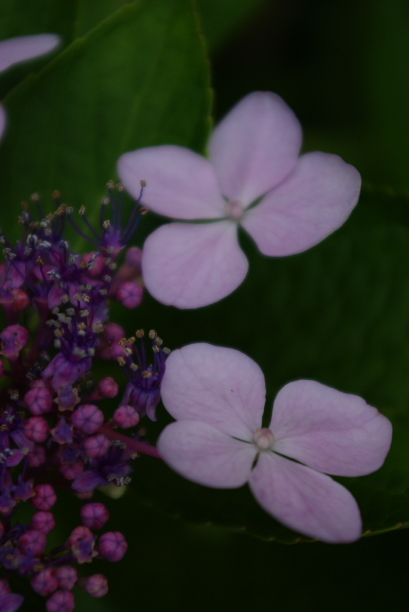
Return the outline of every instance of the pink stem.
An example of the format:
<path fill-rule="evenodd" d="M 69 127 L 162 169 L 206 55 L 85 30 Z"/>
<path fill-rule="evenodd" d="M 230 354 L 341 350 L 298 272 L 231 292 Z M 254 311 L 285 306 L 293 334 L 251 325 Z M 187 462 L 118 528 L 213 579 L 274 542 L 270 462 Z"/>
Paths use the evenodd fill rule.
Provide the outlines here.
<path fill-rule="evenodd" d="M 161 459 L 162 458 L 158 451 L 156 447 L 144 442 L 138 441 L 119 433 L 107 424 L 103 424 L 99 431 L 109 439 L 112 440 L 118 440 L 126 445 L 127 450 L 138 453 L 142 453 L 148 455 Z"/>

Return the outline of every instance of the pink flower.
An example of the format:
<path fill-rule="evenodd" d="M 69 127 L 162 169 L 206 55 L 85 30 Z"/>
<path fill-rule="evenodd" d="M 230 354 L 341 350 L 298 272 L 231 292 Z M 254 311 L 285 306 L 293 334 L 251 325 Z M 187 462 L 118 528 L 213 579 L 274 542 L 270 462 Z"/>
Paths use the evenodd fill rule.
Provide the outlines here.
<path fill-rule="evenodd" d="M 253 92 L 240 101 L 215 129 L 209 144 L 210 156 L 208 160 L 189 150 L 172 145 L 156 146 L 127 153 L 119 159 L 118 171 L 126 187 L 135 198 L 139 195 L 141 179 L 148 182 L 144 195 L 144 204 L 157 213 L 186 221 L 208 221 L 204 223 L 172 223 L 161 227 L 148 237 L 143 250 L 142 270 L 145 283 L 152 295 L 161 302 L 183 308 L 195 308 L 218 301 L 236 289 L 247 275 L 248 262 L 238 243 L 237 230 L 239 225 L 249 233 L 262 253 L 271 256 L 285 256 L 301 252 L 317 244 L 343 224 L 358 201 L 361 180 L 358 171 L 335 155 L 313 152 L 298 157 L 302 138 L 301 127 L 294 114 L 278 95 L 268 92 Z"/>
<path fill-rule="evenodd" d="M 27 36 L 8 39 L 0 42 L 0 72 L 3 72 L 13 65 L 17 63 L 43 55 L 51 51 L 58 45 L 60 41 L 59 37 L 53 34 L 41 34 L 39 35 Z M 2 137 L 6 123 L 6 118 L 4 109 L 0 104 L 0 138 Z"/>
<path fill-rule="evenodd" d="M 178 420 L 165 428 L 158 440 L 158 449 L 165 461 L 176 471 L 185 477 L 206 486 L 218 488 L 236 488 L 248 483 L 255 498 L 266 511 L 288 527 L 310 537 L 331 543 L 356 541 L 360 536 L 362 527 L 358 504 L 348 490 L 326 475 L 357 476 L 368 474 L 381 467 L 391 444 L 392 427 L 390 421 L 359 397 L 343 393 L 313 381 L 301 380 L 287 384 L 277 395 L 269 428 L 262 428 L 262 418 L 265 399 L 265 382 L 260 368 L 250 358 L 235 350 L 204 344 L 193 344 L 170 353 L 162 386 L 162 399 L 169 413 Z"/>

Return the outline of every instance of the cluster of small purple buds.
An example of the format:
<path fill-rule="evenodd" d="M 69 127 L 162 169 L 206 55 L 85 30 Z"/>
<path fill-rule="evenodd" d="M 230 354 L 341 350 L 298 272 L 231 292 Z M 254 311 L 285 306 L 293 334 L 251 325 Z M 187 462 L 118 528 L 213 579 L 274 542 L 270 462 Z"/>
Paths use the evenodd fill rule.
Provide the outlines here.
<path fill-rule="evenodd" d="M 6 573 L 0 581 L 0 612 L 13 612 L 22 606 L 24 597 L 10 590 L 16 576 L 28 578 L 34 591 L 47 598 L 45 606 L 48 612 L 69 612 L 75 608 L 73 588 L 77 586 L 96 598 L 108 592 L 107 578 L 101 574 L 82 576 L 81 567 L 96 558 L 113 562 L 122 559 L 127 549 L 126 537 L 115 530 L 97 535 L 109 519 L 109 512 L 102 503 L 89 501 L 97 487 L 112 485 L 119 487 L 129 484 L 133 463 L 140 452 L 159 458 L 158 450 L 144 439 L 146 429 L 138 427 L 143 416 L 154 421 L 168 350 L 153 329 L 148 334 L 153 351 L 149 360 L 141 329 L 128 339 L 122 327 L 109 320 L 109 303 L 117 299 L 127 308 L 136 308 L 142 300 L 141 251 L 135 247 L 125 248 L 146 209 L 140 206 L 140 197 L 135 203 L 126 227 L 122 228 L 123 204 L 123 186 L 109 182 L 109 197 L 102 200 L 99 231 L 95 230 L 81 206 L 79 212 L 85 231 L 78 225 L 72 208 L 61 203 L 59 193 L 54 193 L 56 212 L 44 216 L 38 196 L 34 194 L 30 207 L 25 203 L 19 221 L 23 226 L 23 238 L 14 246 L 0 233 L 5 262 L 0 266 L 0 302 L 5 312 L 6 326 L 0 333 L 0 375 L 2 379 L 0 413 L 0 561 Z M 84 504 L 80 513 L 80 523 L 60 545 L 50 550 L 47 537 L 56 525 L 55 512 L 61 489 L 70 489 Z M 128 383 L 115 411 L 107 417 L 103 410 L 104 399 L 121 398 L 117 382 L 110 376 L 95 382 L 91 371 L 95 359 L 112 359 L 126 374 Z M 93 251 L 81 254 L 72 252 L 64 234 L 68 225 L 93 244 Z M 23 504 L 30 506 L 31 520 L 21 525 L 18 513 Z M 111 219 L 106 216 L 110 207 Z M 128 430 L 125 435 L 117 430 Z"/>

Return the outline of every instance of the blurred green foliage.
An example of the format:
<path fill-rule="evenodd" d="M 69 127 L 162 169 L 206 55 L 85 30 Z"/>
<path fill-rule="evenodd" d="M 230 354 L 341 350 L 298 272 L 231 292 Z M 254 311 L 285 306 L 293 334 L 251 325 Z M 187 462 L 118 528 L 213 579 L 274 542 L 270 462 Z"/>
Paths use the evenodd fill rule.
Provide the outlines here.
<path fill-rule="evenodd" d="M 30 0 L 0 0 L 0 38 L 51 31 L 63 36 L 62 48 L 54 54 L 19 67 L 2 76 L 0 90 L 11 122 L 0 150 L 1 227 L 13 236 L 16 207 L 35 190 L 47 198 L 52 189 L 60 189 L 66 202 L 95 212 L 107 180 L 115 177 L 115 160 L 126 150 L 167 141 L 203 151 L 210 126 L 211 102 L 207 46 L 215 93 L 215 119 L 220 118 L 240 97 L 257 88 L 277 91 L 296 112 L 305 127 L 305 150 L 317 149 L 337 153 L 358 167 L 367 182 L 388 184 L 403 195 L 386 188 L 365 186 L 359 206 L 344 227 L 308 253 L 281 259 L 263 258 L 245 235 L 240 237 L 251 264 L 247 280 L 232 296 L 204 310 L 182 311 L 160 305 L 147 295 L 139 311 L 128 313 L 116 305 L 114 315 L 132 333 L 136 327 L 156 328 L 171 348 L 200 340 L 241 349 L 258 362 L 266 375 L 269 407 L 282 384 L 297 378 L 313 378 L 348 392 L 360 394 L 390 417 L 395 426 L 394 446 L 382 470 L 366 478 L 341 480 L 359 500 L 366 531 L 393 529 L 409 522 L 409 324 L 409 198 L 403 193 L 408 190 L 409 6 L 404 0 L 347 0 L 341 4 L 321 0 L 198 0 L 195 5 L 188 0 Z M 123 529 L 131 545 L 127 556 L 120 564 L 97 563 L 83 573 L 106 572 L 110 581 L 110 595 L 99 601 L 79 593 L 77 610 L 103 611 L 244 610 L 273 605 L 287 611 L 406 610 L 409 603 L 407 588 L 409 531 L 400 531 L 347 546 L 301 545 L 286 547 L 221 529 L 217 524 L 270 539 L 292 542 L 298 538 L 257 508 L 246 488 L 236 491 L 213 491 L 184 481 L 151 458 L 137 461 L 132 485 L 124 497 L 112 503 L 111 529 Z M 58 522 L 61 539 L 76 523 L 81 502 L 68 496 Z M 160 220 L 148 215 L 138 236 L 138 245 Z M 152 440 L 168 418 L 161 408 L 159 424 L 149 427 Z M 191 526 L 172 519 L 176 516 L 208 525 Z M 27 589 L 29 610 L 41 604 Z"/>

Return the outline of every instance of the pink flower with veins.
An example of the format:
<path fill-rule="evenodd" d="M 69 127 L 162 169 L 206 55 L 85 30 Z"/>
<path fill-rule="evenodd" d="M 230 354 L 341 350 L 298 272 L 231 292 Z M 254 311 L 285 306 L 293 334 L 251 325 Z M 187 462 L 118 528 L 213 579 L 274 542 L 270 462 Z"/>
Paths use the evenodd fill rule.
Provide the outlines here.
<path fill-rule="evenodd" d="M 326 474 L 352 477 L 369 474 L 381 467 L 390 448 L 392 432 L 391 422 L 358 396 L 343 393 L 314 381 L 300 380 L 288 384 L 277 394 L 269 427 L 262 428 L 262 418 L 265 400 L 265 383 L 263 373 L 254 361 L 238 351 L 202 343 L 190 345 L 172 352 L 167 361 L 161 391 L 163 402 L 169 413 L 178 420 L 165 428 L 158 439 L 158 449 L 165 461 L 182 476 L 206 486 L 218 488 L 236 488 L 248 483 L 253 495 L 264 510 L 288 527 L 307 536 L 330 543 L 353 542 L 361 536 L 362 525 L 358 505 L 350 492 Z"/>
<path fill-rule="evenodd" d="M 52 34 L 40 34 L 38 35 L 18 37 L 0 41 L 0 73 L 6 70 L 15 64 L 46 54 L 55 48 L 60 42 L 59 36 Z M 4 109 L 0 104 L 0 138 L 2 137 L 6 123 L 6 117 Z"/>
<path fill-rule="evenodd" d="M 343 224 L 358 201 L 361 181 L 358 171 L 336 155 L 314 152 L 299 156 L 302 139 L 301 127 L 295 115 L 278 95 L 268 92 L 253 92 L 239 102 L 215 129 L 209 144 L 209 160 L 185 148 L 168 145 L 145 148 L 124 154 L 119 160 L 118 171 L 125 186 L 134 197 L 139 196 L 141 179 L 147 181 L 143 199 L 146 206 L 157 213 L 186 221 L 208 221 L 204 223 L 173 223 L 160 227 L 148 237 L 143 250 L 142 271 L 147 290 L 162 303 L 183 308 L 196 308 L 216 302 L 229 294 L 239 286 L 247 274 L 248 262 L 239 245 L 237 231 L 239 225 L 249 233 L 263 254 L 271 256 L 284 256 L 299 253 L 317 244 Z"/>

